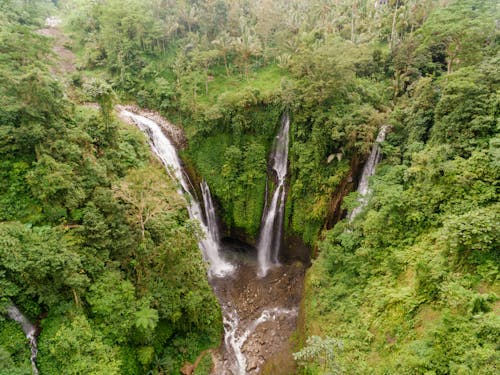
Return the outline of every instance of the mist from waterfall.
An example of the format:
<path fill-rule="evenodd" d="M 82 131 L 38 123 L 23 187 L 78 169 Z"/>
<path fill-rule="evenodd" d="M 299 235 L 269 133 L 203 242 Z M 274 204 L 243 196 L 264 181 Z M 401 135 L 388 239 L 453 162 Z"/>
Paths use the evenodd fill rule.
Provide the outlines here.
<path fill-rule="evenodd" d="M 352 210 L 348 216 L 350 222 L 363 210 L 367 203 L 367 196 L 370 192 L 369 185 L 369 181 L 370 177 L 374 175 L 377 164 L 380 162 L 382 156 L 381 154 L 380 143 L 384 141 L 388 130 L 388 125 L 383 125 L 380 130 L 375 141 L 372 147 L 370 155 L 363 168 L 362 175 L 358 187 L 357 191 L 360 196 L 359 200 L 360 204 Z"/>
<path fill-rule="evenodd" d="M 200 240 L 199 245 L 205 259 L 209 263 L 210 267 L 209 272 L 210 276 L 222 277 L 232 272 L 234 268 L 231 264 L 224 259 L 220 253 L 219 233 L 215 218 L 215 212 L 208 187 L 204 181 L 202 184 L 202 192 L 205 203 L 206 215 L 205 213 L 206 221 L 204 221 L 200 205 L 191 193 L 192 189 L 192 184 L 183 169 L 179 158 L 176 149 L 162 130 L 161 126 L 154 121 L 148 118 L 123 109 L 120 113 L 122 116 L 130 119 L 147 135 L 151 148 L 164 165 L 170 176 L 179 182 L 180 186 L 178 190 L 179 194 L 187 197 L 187 207 L 190 218 L 198 220 L 200 224 L 204 237 Z"/>
<path fill-rule="evenodd" d="M 278 256 L 281 245 L 283 226 L 286 194 L 285 185 L 287 173 L 289 136 L 290 119 L 288 113 L 284 113 L 282 117 L 280 130 L 276 138 L 274 149 L 271 155 L 272 163 L 272 168 L 276 175 L 277 179 L 277 185 L 274 191 L 270 204 L 264 211 L 257 247 L 258 255 L 258 275 L 263 278 L 273 265 L 279 264 Z"/>

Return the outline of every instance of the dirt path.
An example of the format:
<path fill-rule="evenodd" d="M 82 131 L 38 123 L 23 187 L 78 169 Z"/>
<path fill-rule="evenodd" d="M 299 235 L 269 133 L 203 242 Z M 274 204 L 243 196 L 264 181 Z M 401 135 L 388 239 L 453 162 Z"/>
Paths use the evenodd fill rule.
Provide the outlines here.
<path fill-rule="evenodd" d="M 37 30 L 37 34 L 49 37 L 54 39 L 54 43 L 53 50 L 56 56 L 53 67 L 51 68 L 51 72 L 62 77 L 66 76 L 76 71 L 76 66 L 75 64 L 76 58 L 75 54 L 66 47 L 70 41 L 68 37 L 63 33 L 60 26 L 61 20 L 55 17 L 51 17 L 46 20 L 46 27 L 42 29 Z"/>

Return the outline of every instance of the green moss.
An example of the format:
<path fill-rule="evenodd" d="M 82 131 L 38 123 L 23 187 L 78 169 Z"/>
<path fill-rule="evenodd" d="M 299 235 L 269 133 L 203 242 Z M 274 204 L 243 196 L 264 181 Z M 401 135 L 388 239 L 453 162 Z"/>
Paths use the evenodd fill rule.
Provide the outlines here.
<path fill-rule="evenodd" d="M 201 176 L 206 179 L 216 200 L 221 204 L 223 219 L 229 227 L 245 231 L 249 236 L 256 236 L 259 228 L 265 197 L 268 158 L 274 137 L 278 127 L 281 113 L 279 107 L 271 106 L 254 106 L 247 108 L 238 106 L 228 105 L 227 111 L 232 115 L 220 120 L 215 120 L 208 123 L 203 123 L 204 130 L 197 130 L 197 124 L 192 124 L 186 130 L 191 136 L 189 149 L 184 154 L 194 166 Z"/>

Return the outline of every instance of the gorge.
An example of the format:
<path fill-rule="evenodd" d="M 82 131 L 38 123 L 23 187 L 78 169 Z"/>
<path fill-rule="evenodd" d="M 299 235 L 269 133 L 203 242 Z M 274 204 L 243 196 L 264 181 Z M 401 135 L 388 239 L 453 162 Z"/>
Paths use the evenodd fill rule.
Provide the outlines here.
<path fill-rule="evenodd" d="M 198 203 L 193 186 L 183 168 L 175 148 L 167 135 L 171 131 L 147 117 L 147 111 L 144 116 L 133 112 L 139 110 L 135 108 L 118 107 L 120 117 L 136 125 L 147 135 L 152 150 L 162 162 L 172 178 L 177 180 L 182 188 L 178 193 L 187 195 L 189 204 L 188 209 L 190 216 L 198 221 L 202 228 L 204 237 L 200 241 L 199 246 L 209 266 L 209 281 L 221 305 L 224 325 L 224 344 L 215 356 L 214 374 L 227 375 L 252 375 L 260 373 L 265 362 L 286 348 L 289 337 L 296 327 L 304 266 L 299 264 L 279 265 L 279 254 L 283 233 L 284 210 L 286 196 L 285 185 L 287 172 L 290 119 L 288 113 L 283 114 L 273 149 L 270 156 L 270 164 L 277 181 L 270 203 L 265 207 L 256 251 L 257 255 L 256 259 L 246 255 L 235 256 L 230 246 L 223 246 L 214 205 L 208 184 L 203 180 L 200 185 L 203 207 Z M 369 191 L 369 178 L 374 175 L 376 166 L 381 160 L 380 143 L 384 141 L 388 129 L 388 125 L 383 125 L 379 131 L 363 169 L 358 187 L 359 205 L 347 216 L 351 222 L 366 204 Z M 162 123 L 170 124 L 163 119 Z"/>
<path fill-rule="evenodd" d="M 139 0 L 3 0 L 0 9 L 0 374 L 190 375 L 463 374 L 497 375 L 499 354 L 499 184 L 500 178 L 498 4 L 493 0 L 323 1 Z"/>
<path fill-rule="evenodd" d="M 180 185 L 179 194 L 187 196 L 189 215 L 200 223 L 204 237 L 199 241 L 199 246 L 208 264 L 209 281 L 221 304 L 224 327 L 224 344 L 216 355 L 214 374 L 223 375 L 234 375 L 259 374 L 265 362 L 275 354 L 281 352 L 288 344 L 289 337 L 295 329 L 301 292 L 301 285 L 304 268 L 300 263 L 278 267 L 279 248 L 282 241 L 285 197 L 285 183 L 288 160 L 288 136 L 290 120 L 286 112 L 282 117 L 279 130 L 271 157 L 272 167 L 278 178 L 278 183 L 269 206 L 263 217 L 260 237 L 257 247 L 257 259 L 247 255 L 236 257 L 231 255 L 231 248 L 221 244 L 215 208 L 213 203 L 208 184 L 203 180 L 200 185 L 203 203 L 203 213 L 192 184 L 184 170 L 175 148 L 167 136 L 168 131 L 153 120 L 147 117 L 147 112 L 143 115 L 133 112 L 136 108 L 118 107 L 120 117 L 127 122 L 135 125 L 146 134 L 153 152 L 161 161 L 169 173 Z M 232 258 L 230 263 L 224 258 Z"/>

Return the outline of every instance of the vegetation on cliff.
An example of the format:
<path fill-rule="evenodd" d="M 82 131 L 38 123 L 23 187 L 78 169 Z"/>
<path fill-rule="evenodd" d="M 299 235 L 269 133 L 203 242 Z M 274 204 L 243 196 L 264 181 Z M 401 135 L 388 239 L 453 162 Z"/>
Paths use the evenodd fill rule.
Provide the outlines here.
<path fill-rule="evenodd" d="M 498 125 L 499 112 L 498 93 L 499 87 L 497 34 L 493 32 L 493 8 L 489 2 L 457 2 L 431 14 L 422 27 L 402 41 L 394 52 L 395 70 L 404 85 L 400 90 L 393 110 L 387 121 L 393 128 L 382 148 L 385 158 L 372 181 L 369 205 L 351 222 L 345 219 L 325 234 L 319 246 L 320 255 L 308 273 L 305 305 L 305 336 L 334 337 L 342 343 L 327 360 L 320 344 L 306 343 L 307 352 L 315 353 L 303 365 L 304 374 L 341 373 L 370 374 L 491 374 L 498 372 L 499 296 L 499 221 L 498 182 L 500 177 Z M 346 199 L 346 206 L 351 209 L 358 203 L 354 194 Z"/>
<path fill-rule="evenodd" d="M 296 357 L 303 373 L 494 374 L 498 361 L 499 306 L 498 251 L 499 107 L 498 6 L 494 0 L 391 0 L 387 1 L 225 0 L 56 0 L 77 59 L 77 71 L 59 82 L 46 62 L 51 58 L 51 40 L 34 32 L 56 8 L 51 2 L 6 0 L 0 3 L 0 174 L 0 306 L 15 303 L 33 319 L 41 318 L 39 366 L 42 373 L 80 373 L 84 367 L 96 373 L 173 373 L 185 361 L 220 339 L 220 313 L 206 281 L 196 241 L 198 233 L 164 171 L 150 156 L 142 135 L 114 120 L 111 109 L 116 98 L 160 111 L 184 128 L 189 143 L 182 156 L 187 165 L 208 181 L 229 232 L 254 241 L 260 225 L 267 187 L 272 187 L 267 161 L 283 110 L 292 116 L 286 226 L 287 235 L 297 235 L 318 251 L 307 277 Z M 382 146 L 383 160 L 372 180 L 368 205 L 354 221 L 342 220 L 331 229 L 333 204 L 356 185 L 356 177 L 382 124 L 390 125 L 391 131 Z M 29 373 L 27 353 L 22 352 L 22 339 L 12 322 L 0 321 L 0 374 Z M 159 206 L 163 209 L 147 220 L 137 207 Z M 344 210 L 355 208 L 358 196 L 355 192 L 344 199 Z M 97 100 L 100 111 L 81 104 Z"/>
<path fill-rule="evenodd" d="M 0 311 L 13 303 L 40 327 L 38 366 L 41 374 L 108 374 L 173 373 L 187 360 L 194 360 L 202 349 L 218 344 L 222 330 L 221 313 L 206 279 L 206 268 L 197 245 L 199 227 L 188 219 L 184 201 L 177 195 L 175 184 L 152 156 L 142 134 L 137 130 L 119 123 L 112 115 L 112 90 L 105 84 L 94 83 L 89 91 L 101 105 L 101 110 L 77 104 L 67 99 L 60 78 L 53 76 L 50 65 L 51 41 L 33 31 L 42 26 L 50 3 L 6 1 L 1 3 L 0 62 L 0 291 Z M 30 374 L 31 370 L 25 339 L 16 323 L 0 317 L 0 374 Z"/>
<path fill-rule="evenodd" d="M 283 111 L 288 109 L 292 114 L 291 172 L 287 232 L 297 234 L 310 244 L 314 244 L 327 215 L 330 198 L 340 180 L 348 175 L 352 158 L 366 153 L 387 111 L 390 97 L 390 57 L 385 46 L 377 40 L 387 41 L 391 36 L 377 27 L 369 30 L 361 23 L 352 29 L 349 16 L 352 7 L 344 5 L 328 5 L 329 16 L 324 18 L 316 6 L 302 1 L 282 2 L 254 1 L 232 2 L 223 0 L 198 2 L 140 1 L 129 0 L 119 6 L 116 1 L 97 2 L 70 1 L 68 28 L 72 31 L 81 66 L 108 80 L 121 95 L 142 105 L 162 111 L 185 128 L 190 144 L 185 156 L 208 182 L 221 207 L 224 220 L 230 229 L 245 232 L 249 240 L 255 239 L 260 224 L 266 188 L 267 157 Z M 389 7 L 374 8 L 365 4 L 361 13 L 352 16 L 371 22 L 385 22 L 392 12 Z M 423 15 L 404 15 L 412 20 Z"/>

